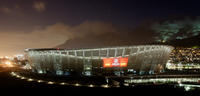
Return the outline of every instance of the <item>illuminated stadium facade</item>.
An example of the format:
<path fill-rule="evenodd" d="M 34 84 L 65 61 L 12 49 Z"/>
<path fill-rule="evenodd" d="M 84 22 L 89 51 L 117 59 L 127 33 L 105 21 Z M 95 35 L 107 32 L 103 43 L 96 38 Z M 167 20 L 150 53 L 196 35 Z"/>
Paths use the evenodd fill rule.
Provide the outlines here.
<path fill-rule="evenodd" d="M 169 55 L 173 47 L 165 45 L 139 45 L 137 46 L 132 46 L 110 47 L 103 48 L 83 49 L 26 49 L 26 56 L 33 72 L 44 74 L 65 75 L 69 75 L 69 76 L 73 75 L 96 76 L 125 76 L 131 74 L 143 75 L 144 74 L 151 74 L 163 72 L 165 68 L 165 65 L 168 59 L 169 59 Z"/>

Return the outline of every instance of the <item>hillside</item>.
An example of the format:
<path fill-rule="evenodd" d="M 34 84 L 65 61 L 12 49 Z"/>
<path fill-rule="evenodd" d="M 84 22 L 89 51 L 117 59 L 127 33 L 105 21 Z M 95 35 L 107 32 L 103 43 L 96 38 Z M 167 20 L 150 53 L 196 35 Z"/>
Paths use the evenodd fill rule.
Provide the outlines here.
<path fill-rule="evenodd" d="M 195 36 L 188 38 L 180 40 L 173 40 L 167 43 L 168 44 L 174 46 L 187 47 L 200 46 L 200 35 L 196 35 L 198 36 Z"/>

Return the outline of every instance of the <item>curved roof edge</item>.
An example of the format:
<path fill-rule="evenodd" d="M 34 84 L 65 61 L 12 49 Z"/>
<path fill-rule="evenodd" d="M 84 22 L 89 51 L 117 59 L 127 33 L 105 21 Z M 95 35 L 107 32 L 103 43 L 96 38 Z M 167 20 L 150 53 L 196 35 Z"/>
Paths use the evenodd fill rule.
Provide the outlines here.
<path fill-rule="evenodd" d="M 59 48 L 26 48 L 25 51 L 39 51 L 52 50 L 74 50 L 87 49 L 92 49 L 105 48 L 110 48 L 123 47 L 134 47 L 147 46 L 166 46 L 174 48 L 172 47 L 174 46 L 168 45 L 134 45 L 130 46 L 117 46 L 105 47 L 91 48 L 70 48 L 72 49 L 66 48 L 67 49 L 61 48 L 63 49 Z"/>

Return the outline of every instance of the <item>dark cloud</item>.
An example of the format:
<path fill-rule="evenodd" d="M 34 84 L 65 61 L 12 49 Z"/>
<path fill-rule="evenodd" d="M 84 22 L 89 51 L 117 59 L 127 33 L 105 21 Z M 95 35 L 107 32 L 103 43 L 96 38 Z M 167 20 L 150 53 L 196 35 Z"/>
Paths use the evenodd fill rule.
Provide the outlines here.
<path fill-rule="evenodd" d="M 168 41 L 178 39 L 185 39 L 191 37 L 196 36 L 200 34 L 200 17 L 184 16 L 174 16 L 176 17 L 171 18 L 173 17 L 166 18 L 168 19 L 157 21 L 159 22 L 152 23 L 152 28 L 157 34 L 158 35 L 154 38 L 158 41 Z"/>
<path fill-rule="evenodd" d="M 114 25 L 113 27 L 113 24 L 109 22 L 95 21 L 86 21 L 77 26 L 72 27 L 70 31 L 74 34 L 74 37 L 87 37 L 89 35 L 99 35 L 105 33 L 112 33 L 117 31 L 115 27 Z"/>
<path fill-rule="evenodd" d="M 139 44 L 145 44 L 153 42 L 152 39 L 153 33 L 151 29 L 150 31 L 150 24 L 145 24 L 138 27 L 134 29 L 132 28 L 124 27 L 120 27 L 108 22 L 102 22 L 96 21 L 90 22 L 88 21 L 83 23 L 78 26 L 72 28 L 72 32 L 73 32 L 75 36 L 73 36 L 75 37 L 68 40 L 63 44 L 57 46 L 55 47 L 66 48 L 88 48 L 103 47 L 114 46 L 118 46 L 122 45 L 123 46 Z"/>

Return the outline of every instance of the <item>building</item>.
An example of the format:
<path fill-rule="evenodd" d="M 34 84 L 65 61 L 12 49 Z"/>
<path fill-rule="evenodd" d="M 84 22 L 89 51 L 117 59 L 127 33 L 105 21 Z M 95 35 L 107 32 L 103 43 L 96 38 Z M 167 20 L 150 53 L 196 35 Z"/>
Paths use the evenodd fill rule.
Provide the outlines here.
<path fill-rule="evenodd" d="M 170 59 L 167 64 L 167 68 L 170 69 L 178 70 L 189 69 L 200 69 L 200 48 L 181 47 L 177 47 L 173 49 L 170 55 Z"/>
<path fill-rule="evenodd" d="M 130 46 L 110 47 L 104 48 L 82 49 L 30 49 L 26 49 L 26 57 L 31 67 L 33 72 L 44 74 L 67 75 L 72 75 L 99 76 L 103 76 L 107 75 L 112 76 L 118 75 L 116 76 L 121 76 L 133 74 L 141 75 L 146 74 L 152 74 L 157 73 L 164 72 L 165 66 L 166 63 L 169 58 L 170 53 L 173 48 L 172 46 L 162 45 L 138 45 L 136 46 Z"/>

